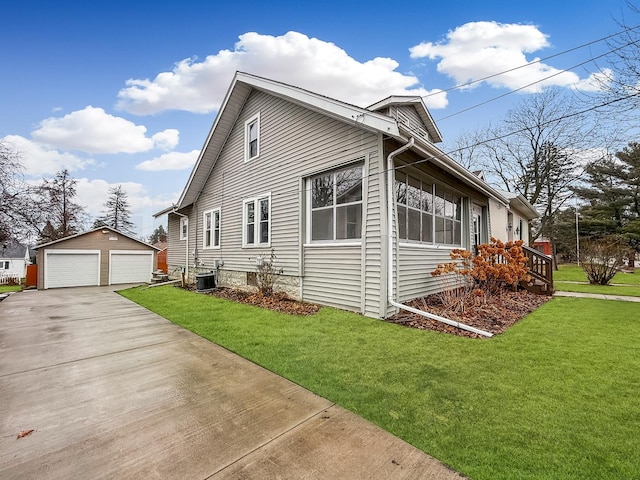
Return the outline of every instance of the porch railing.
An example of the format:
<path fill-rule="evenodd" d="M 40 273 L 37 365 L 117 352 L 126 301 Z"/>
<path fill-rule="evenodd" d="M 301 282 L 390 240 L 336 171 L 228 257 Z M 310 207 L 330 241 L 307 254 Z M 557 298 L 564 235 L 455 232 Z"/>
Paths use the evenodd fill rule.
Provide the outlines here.
<path fill-rule="evenodd" d="M 553 282 L 553 263 L 552 258 L 531 247 L 523 245 L 522 247 L 524 254 L 527 256 L 529 272 L 532 277 L 539 282 L 543 283 L 546 287 L 545 291 L 550 294 L 554 291 Z"/>

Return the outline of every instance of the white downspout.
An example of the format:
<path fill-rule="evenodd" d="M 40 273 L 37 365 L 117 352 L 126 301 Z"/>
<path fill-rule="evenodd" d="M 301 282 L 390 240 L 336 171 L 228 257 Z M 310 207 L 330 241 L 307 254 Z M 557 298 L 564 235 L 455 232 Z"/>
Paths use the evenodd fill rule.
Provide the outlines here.
<path fill-rule="evenodd" d="M 394 300 L 393 281 L 394 276 L 393 263 L 393 246 L 395 242 L 399 241 L 398 237 L 393 235 L 393 228 L 395 216 L 394 173 L 394 169 L 393 158 L 399 154 L 411 148 L 414 144 L 414 138 L 411 137 L 408 143 L 391 152 L 387 158 L 387 228 L 388 232 L 387 265 L 387 284 L 388 302 L 393 306 L 458 328 L 489 337 L 494 336 L 489 332 L 427 312 L 402 304 Z"/>
<path fill-rule="evenodd" d="M 189 267 L 189 240 L 190 226 L 188 223 L 187 228 L 186 242 L 185 263 L 185 278 L 188 279 Z M 188 220 L 188 216 L 177 212 L 177 211 L 173 210 L 171 213 L 175 214 Z"/>

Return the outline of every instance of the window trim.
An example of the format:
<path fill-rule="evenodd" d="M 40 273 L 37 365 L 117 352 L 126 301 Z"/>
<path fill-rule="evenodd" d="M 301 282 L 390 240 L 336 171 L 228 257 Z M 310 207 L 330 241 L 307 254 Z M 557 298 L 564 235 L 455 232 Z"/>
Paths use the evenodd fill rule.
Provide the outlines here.
<path fill-rule="evenodd" d="M 271 246 L 272 224 L 272 205 L 271 192 L 267 192 L 267 193 L 242 200 L 242 248 L 262 248 Z M 255 215 L 258 215 L 260 205 L 260 201 L 268 200 L 268 242 L 264 243 L 255 242 L 253 243 L 247 243 L 247 205 L 253 202 Z M 260 236 L 260 221 L 254 221 L 254 239 L 259 240 Z"/>
<path fill-rule="evenodd" d="M 221 207 L 210 209 L 203 212 L 202 237 L 202 249 L 220 249 L 221 237 Z M 206 219 L 207 215 L 211 215 L 211 228 L 210 245 L 206 245 L 206 236 L 207 232 L 206 223 Z M 218 230 L 217 245 L 215 239 L 215 218 L 216 214 L 218 218 Z"/>
<path fill-rule="evenodd" d="M 429 194 L 431 198 L 432 211 L 427 211 L 398 202 L 397 186 L 398 180 L 394 173 L 394 204 L 396 211 L 396 234 L 400 245 L 423 246 L 441 248 L 464 248 L 465 243 L 464 210 L 465 197 L 458 191 L 445 183 L 436 180 L 426 175 L 418 175 L 402 172 L 405 178 L 406 185 L 409 185 L 409 178 L 419 181 L 421 185 L 427 184 L 431 186 Z M 407 238 L 400 237 L 400 230 L 398 210 L 399 205 L 407 209 L 406 218 L 408 222 L 409 214 L 408 216 L 409 209 L 420 212 L 420 218 L 425 213 L 431 216 L 431 241 L 413 240 L 408 238 L 408 224 L 406 228 L 405 227 Z M 452 221 L 459 224 L 460 232 L 460 243 L 441 243 L 436 241 L 436 218 Z M 441 198 L 444 200 L 443 209 L 446 207 L 446 199 L 437 195 L 439 190 L 446 194 L 457 197 L 460 203 L 458 208 L 459 210 L 460 219 L 446 215 L 444 210 L 441 215 L 436 212 L 436 197 Z M 422 232 L 422 225 L 419 230 Z M 421 188 L 422 192 L 426 191 Z"/>
<path fill-rule="evenodd" d="M 260 156 L 260 136 L 261 132 L 260 117 L 260 112 L 259 112 L 250 118 L 244 123 L 244 161 L 247 162 L 255 159 Z M 250 140 L 249 133 L 250 127 L 255 124 L 257 125 L 256 134 L 256 155 L 250 157 Z"/>
<path fill-rule="evenodd" d="M 186 240 L 188 239 L 189 231 L 189 221 L 188 217 L 184 216 L 185 217 L 180 217 L 179 224 L 179 239 L 182 240 Z M 185 225 L 186 227 L 186 232 L 185 234 L 184 227 Z"/>
<path fill-rule="evenodd" d="M 306 239 L 305 245 L 313 246 L 332 245 L 354 246 L 362 244 L 362 238 L 364 234 L 366 212 L 365 211 L 365 196 L 366 188 L 365 165 L 364 159 L 360 158 L 357 161 L 331 169 L 317 172 L 306 178 L 307 192 Z M 333 239 L 312 240 L 313 229 L 312 214 L 313 216 L 312 185 L 312 181 L 314 178 L 331 174 L 335 180 L 335 174 L 341 171 L 360 167 L 361 173 L 361 181 L 362 197 L 359 201 L 342 204 L 338 204 L 335 200 L 335 182 L 333 193 L 334 201 L 332 206 L 333 214 Z M 351 238 L 337 239 L 337 208 L 352 205 L 357 205 L 361 205 L 360 236 L 356 238 Z"/>

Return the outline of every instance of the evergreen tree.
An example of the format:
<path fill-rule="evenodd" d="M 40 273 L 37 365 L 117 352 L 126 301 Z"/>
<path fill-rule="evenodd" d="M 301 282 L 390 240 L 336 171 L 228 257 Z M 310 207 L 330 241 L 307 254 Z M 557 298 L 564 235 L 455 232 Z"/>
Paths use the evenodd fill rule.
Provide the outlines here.
<path fill-rule="evenodd" d="M 132 235 L 134 232 L 134 223 L 130 221 L 131 213 L 127 194 L 121 185 L 109 189 L 108 194 L 108 198 L 104 205 L 105 209 L 102 216 L 97 219 L 94 223 L 94 228 L 101 226 L 107 226 L 120 231 L 124 233 Z"/>
<path fill-rule="evenodd" d="M 620 162 L 610 156 L 602 161 L 588 166 L 585 171 L 585 187 L 574 187 L 574 192 L 589 203 L 580 211 L 584 218 L 582 224 L 581 233 L 588 236 L 599 236 L 621 232 L 628 219 L 627 211 L 631 198 L 626 180 L 627 176 L 627 168 Z"/>
<path fill-rule="evenodd" d="M 154 245 L 154 244 L 167 241 L 167 233 L 162 224 L 155 229 L 149 237 L 148 242 L 150 244 Z"/>

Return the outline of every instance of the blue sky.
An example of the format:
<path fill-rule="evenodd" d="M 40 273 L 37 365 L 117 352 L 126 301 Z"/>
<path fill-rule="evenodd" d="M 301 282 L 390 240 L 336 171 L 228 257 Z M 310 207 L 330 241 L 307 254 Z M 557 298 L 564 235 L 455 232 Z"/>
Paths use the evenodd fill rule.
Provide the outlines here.
<path fill-rule="evenodd" d="M 446 141 L 499 117 L 537 86 L 447 119 L 437 120 L 608 51 L 604 41 L 468 88 L 436 93 L 456 85 L 562 52 L 621 30 L 616 21 L 625 20 L 629 26 L 640 23 L 622 0 L 544 0 L 536 2 L 493 1 L 426 2 L 336 1 L 313 2 L 271 1 L 218 2 L 214 1 L 35 1 L 2 3 L 0 117 L 0 140 L 14 145 L 21 153 L 27 179 L 33 181 L 52 176 L 58 169 L 67 168 L 78 181 L 79 200 L 93 216 L 99 214 L 109 186 L 121 184 L 128 193 L 138 233 L 146 235 L 159 223 L 151 215 L 178 199 L 236 69 L 299 86 L 364 107 L 391 94 L 422 94 Z M 561 74 L 546 82 L 588 91 L 594 87 L 590 76 L 598 73 L 597 65 L 589 64 Z"/>

